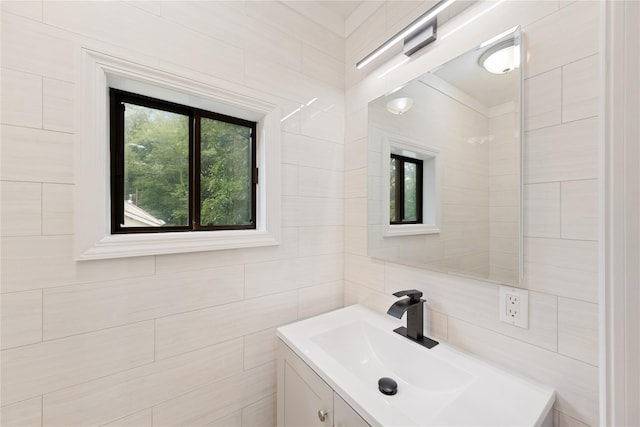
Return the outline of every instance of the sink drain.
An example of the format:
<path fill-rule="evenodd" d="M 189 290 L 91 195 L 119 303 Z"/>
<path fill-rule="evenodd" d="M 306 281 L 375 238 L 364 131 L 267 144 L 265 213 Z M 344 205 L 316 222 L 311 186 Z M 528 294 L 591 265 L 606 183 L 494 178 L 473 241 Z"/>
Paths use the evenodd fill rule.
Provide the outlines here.
<path fill-rule="evenodd" d="M 378 382 L 379 391 L 386 395 L 395 395 L 397 392 L 397 382 L 391 378 L 385 377 L 381 377 Z"/>

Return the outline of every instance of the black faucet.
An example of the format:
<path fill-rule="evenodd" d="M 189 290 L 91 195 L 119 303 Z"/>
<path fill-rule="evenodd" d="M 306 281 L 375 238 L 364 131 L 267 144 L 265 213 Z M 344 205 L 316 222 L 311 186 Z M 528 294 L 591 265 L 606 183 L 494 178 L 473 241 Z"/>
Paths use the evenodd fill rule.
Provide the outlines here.
<path fill-rule="evenodd" d="M 412 340 L 430 349 L 439 343 L 424 336 L 423 334 L 424 304 L 425 300 L 421 298 L 423 294 L 421 291 L 413 289 L 414 290 L 403 290 L 392 294 L 397 297 L 409 296 L 396 302 L 388 309 L 387 314 L 392 316 L 401 319 L 404 313 L 407 312 L 407 327 L 399 327 L 393 331 Z"/>

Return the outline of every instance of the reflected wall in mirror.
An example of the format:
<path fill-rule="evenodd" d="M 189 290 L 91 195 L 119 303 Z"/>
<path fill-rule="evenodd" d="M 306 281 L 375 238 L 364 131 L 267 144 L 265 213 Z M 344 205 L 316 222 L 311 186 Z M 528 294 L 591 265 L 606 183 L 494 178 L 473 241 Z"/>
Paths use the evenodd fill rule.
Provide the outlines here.
<path fill-rule="evenodd" d="M 368 174 L 368 252 L 370 257 L 517 286 L 521 276 L 521 149 L 522 99 L 521 34 L 518 27 L 506 32 L 395 90 L 369 103 Z"/>

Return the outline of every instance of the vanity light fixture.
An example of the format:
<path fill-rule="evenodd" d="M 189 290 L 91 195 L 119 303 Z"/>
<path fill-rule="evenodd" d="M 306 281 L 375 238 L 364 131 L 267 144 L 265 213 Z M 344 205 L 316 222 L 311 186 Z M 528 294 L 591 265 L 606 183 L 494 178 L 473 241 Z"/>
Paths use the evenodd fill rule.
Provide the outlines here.
<path fill-rule="evenodd" d="M 410 110 L 413 105 L 413 99 L 409 97 L 398 97 L 400 98 L 395 98 L 386 103 L 386 109 L 391 113 L 397 115 L 401 115 L 405 113 Z"/>
<path fill-rule="evenodd" d="M 505 74 L 519 67 L 520 63 L 520 54 L 519 45 L 515 45 L 515 39 L 511 38 L 498 43 L 479 56 L 478 62 L 484 69 L 493 74 Z"/>
<path fill-rule="evenodd" d="M 362 68 L 380 56 L 401 40 L 405 42 L 405 54 L 409 56 L 436 39 L 436 26 L 435 19 L 438 14 L 453 4 L 457 0 L 441 0 L 434 6 L 384 43 L 361 60 L 356 65 L 357 70 Z"/>

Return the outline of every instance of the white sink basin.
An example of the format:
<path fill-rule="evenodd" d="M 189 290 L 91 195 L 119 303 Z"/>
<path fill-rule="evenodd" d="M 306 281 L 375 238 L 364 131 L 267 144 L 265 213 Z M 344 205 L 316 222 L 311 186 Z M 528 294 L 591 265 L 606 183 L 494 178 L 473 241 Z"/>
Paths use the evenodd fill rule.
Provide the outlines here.
<path fill-rule="evenodd" d="M 400 322 L 360 306 L 356 305 L 279 328 L 278 336 L 309 365 L 360 414 L 371 426 L 421 426 L 434 425 L 533 426 L 542 424 L 554 403 L 554 390 L 529 380 L 508 373 L 442 343 L 431 349 L 427 349 L 393 332 Z M 392 396 L 383 395 L 378 389 L 378 380 L 381 376 L 393 378 L 398 383 L 398 393 Z"/>
<path fill-rule="evenodd" d="M 453 366 L 447 362 L 433 357 L 427 352 L 420 352 L 412 351 L 416 344 L 406 339 L 390 339 L 395 338 L 363 321 L 358 321 L 312 337 L 311 340 L 343 366 L 359 377 L 377 379 L 383 376 L 395 378 L 422 391 L 442 393 L 449 393 L 458 391 L 462 387 L 466 386 L 475 379 L 471 374 Z"/>

